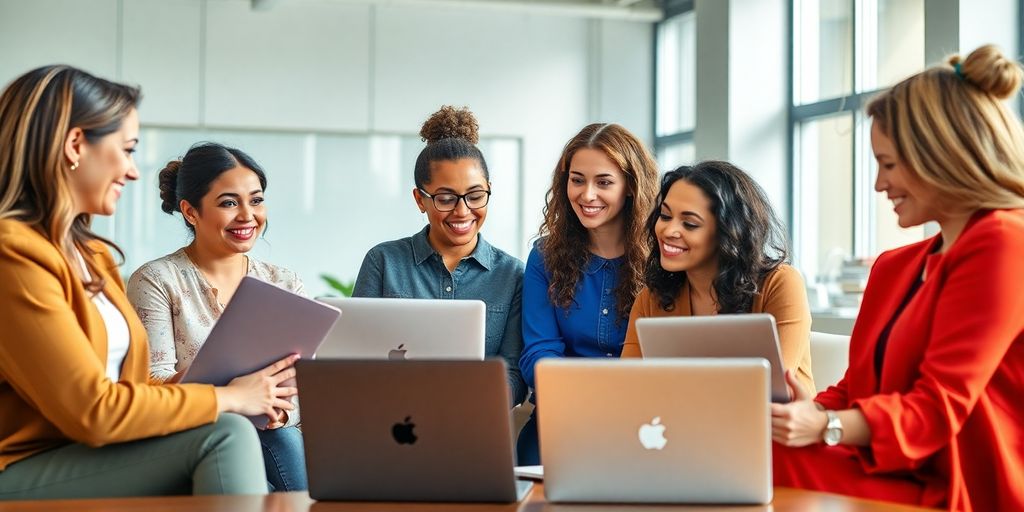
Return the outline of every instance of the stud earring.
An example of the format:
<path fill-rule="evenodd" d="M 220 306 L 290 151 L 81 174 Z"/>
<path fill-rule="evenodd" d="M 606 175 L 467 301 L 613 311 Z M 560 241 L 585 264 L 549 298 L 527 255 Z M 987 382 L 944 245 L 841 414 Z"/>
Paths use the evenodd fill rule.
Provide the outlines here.
<path fill-rule="evenodd" d="M 75 171 L 79 166 L 79 162 L 77 161 L 70 166 L 70 170 L 73 171 Z"/>

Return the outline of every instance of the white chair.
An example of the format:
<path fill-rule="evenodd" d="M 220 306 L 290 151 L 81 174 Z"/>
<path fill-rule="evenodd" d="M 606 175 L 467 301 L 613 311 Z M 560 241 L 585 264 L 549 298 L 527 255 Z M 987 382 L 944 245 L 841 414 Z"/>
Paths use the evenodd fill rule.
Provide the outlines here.
<path fill-rule="evenodd" d="M 811 332 L 810 339 L 811 368 L 817 390 L 821 391 L 838 382 L 844 375 L 848 366 L 850 336 L 839 335 L 819 332 Z"/>

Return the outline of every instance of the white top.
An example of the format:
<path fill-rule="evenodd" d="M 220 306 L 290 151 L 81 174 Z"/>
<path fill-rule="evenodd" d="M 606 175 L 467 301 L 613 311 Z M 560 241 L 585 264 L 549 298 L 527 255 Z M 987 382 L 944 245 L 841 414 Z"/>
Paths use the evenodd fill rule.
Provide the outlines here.
<path fill-rule="evenodd" d="M 119 381 L 122 366 L 130 344 L 130 334 L 127 322 L 120 310 L 109 300 L 105 293 L 101 292 L 94 295 L 91 300 L 98 310 L 103 320 L 107 334 L 107 351 L 106 374 L 114 383 Z M 86 280 L 92 279 L 82 255 L 76 251 L 83 274 Z"/>
<path fill-rule="evenodd" d="M 217 300 L 216 290 L 206 279 L 182 248 L 173 253 L 145 264 L 135 271 L 127 282 L 127 294 L 148 333 L 150 354 L 150 374 L 154 380 L 165 381 L 190 365 L 225 308 Z M 303 295 L 303 285 L 295 272 L 255 260 L 249 257 L 247 275 Z M 291 411 L 288 424 L 294 424 L 299 415 Z"/>

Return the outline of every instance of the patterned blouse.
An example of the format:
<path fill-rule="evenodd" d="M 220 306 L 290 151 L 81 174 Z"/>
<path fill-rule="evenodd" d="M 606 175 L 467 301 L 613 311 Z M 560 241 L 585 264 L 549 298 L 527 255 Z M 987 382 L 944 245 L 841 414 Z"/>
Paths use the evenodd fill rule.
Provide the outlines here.
<path fill-rule="evenodd" d="M 173 253 L 145 264 L 133 273 L 127 284 L 127 295 L 146 328 L 149 340 L 151 377 L 157 381 L 165 381 L 190 365 L 224 309 L 217 301 L 215 290 L 187 255 L 183 248 Z M 276 285 L 298 294 L 303 294 L 303 285 L 295 272 L 255 260 L 250 257 L 248 261 L 248 275 Z"/>

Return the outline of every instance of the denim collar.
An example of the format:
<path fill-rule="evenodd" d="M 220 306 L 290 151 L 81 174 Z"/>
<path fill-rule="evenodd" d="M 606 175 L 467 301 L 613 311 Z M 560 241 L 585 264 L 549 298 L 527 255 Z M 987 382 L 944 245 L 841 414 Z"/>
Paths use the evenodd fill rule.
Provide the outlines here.
<path fill-rule="evenodd" d="M 414 260 L 417 265 L 421 264 L 425 261 L 432 255 L 437 253 L 429 243 L 428 236 L 430 226 L 428 225 L 412 237 L 412 247 Z M 489 243 L 485 241 L 482 235 L 478 234 L 478 241 L 474 251 L 465 259 L 471 259 L 475 261 L 486 270 L 491 270 L 494 264 L 495 254 L 495 249 Z"/>
<path fill-rule="evenodd" d="M 607 265 L 612 267 L 613 269 L 621 264 L 624 260 L 624 256 L 611 259 L 606 259 L 591 253 L 589 256 L 587 264 L 583 271 L 587 274 L 591 275 L 599 271 Z"/>

